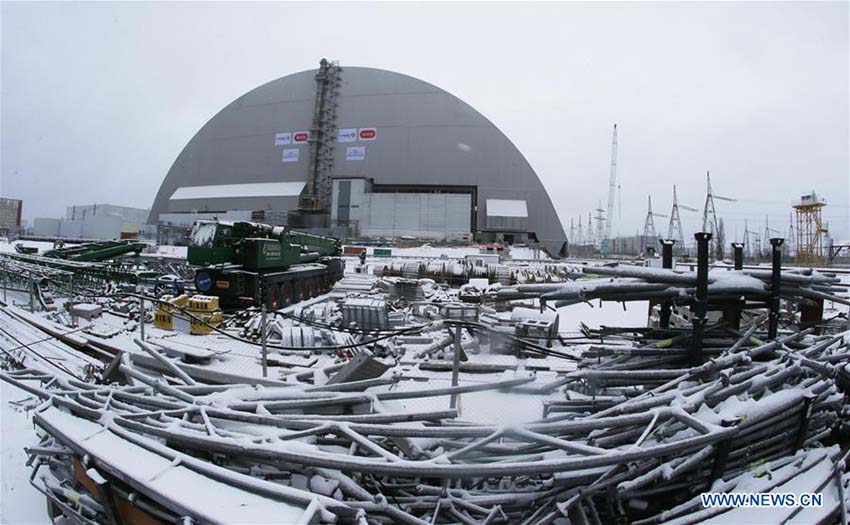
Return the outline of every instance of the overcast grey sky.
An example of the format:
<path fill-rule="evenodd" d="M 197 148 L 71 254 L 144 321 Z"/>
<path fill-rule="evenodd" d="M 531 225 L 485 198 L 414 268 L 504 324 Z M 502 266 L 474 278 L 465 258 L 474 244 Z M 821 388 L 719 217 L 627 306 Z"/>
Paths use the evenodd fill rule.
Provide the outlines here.
<path fill-rule="evenodd" d="M 850 150 L 848 94 L 848 3 L 545 3 L 541 4 L 363 3 L 1 3 L 0 120 L 0 195 L 24 199 L 24 217 L 60 216 L 68 205 L 98 202 L 148 208 L 172 161 L 202 124 L 238 96 L 276 77 L 316 67 L 321 56 L 339 60 L 341 65 L 378 67 L 412 75 L 459 96 L 499 126 L 527 158 L 546 186 L 569 235 L 569 222 L 607 200 L 612 123 L 618 122 L 622 221 L 617 210 L 613 229 L 630 234 L 643 227 L 648 193 L 657 212 L 669 213 L 673 183 L 678 186 L 681 203 L 701 209 L 705 196 L 705 172 L 710 169 L 715 193 L 740 200 L 716 203 L 731 238 L 743 232 L 744 220 L 763 232 L 766 213 L 773 228 L 786 231 L 791 200 L 815 188 L 829 202 L 824 214 L 837 238 L 850 238 Z M 697 228 L 699 213 L 682 212 L 687 234 Z M 666 232 L 666 218 L 656 218 L 656 225 Z"/>

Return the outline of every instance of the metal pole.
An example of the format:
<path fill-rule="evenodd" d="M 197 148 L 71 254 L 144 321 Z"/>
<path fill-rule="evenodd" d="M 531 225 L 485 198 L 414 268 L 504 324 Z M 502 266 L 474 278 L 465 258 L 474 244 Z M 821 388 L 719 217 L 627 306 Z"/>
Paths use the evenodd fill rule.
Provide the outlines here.
<path fill-rule="evenodd" d="M 694 236 L 697 243 L 697 276 L 696 299 L 692 309 L 692 318 L 693 330 L 689 358 L 690 366 L 699 366 L 702 362 L 702 356 L 703 336 L 706 322 L 709 255 L 709 243 L 713 235 L 708 232 L 697 232 Z"/>
<path fill-rule="evenodd" d="M 34 305 L 33 288 L 34 284 L 33 275 L 32 271 L 29 271 L 28 289 L 29 305 L 30 312 L 34 312 Z"/>
<path fill-rule="evenodd" d="M 743 255 L 744 243 L 731 243 L 734 253 L 734 270 L 743 270 Z"/>
<path fill-rule="evenodd" d="M 732 439 L 731 438 L 720 441 L 716 446 L 716 451 L 710 476 L 712 482 L 720 478 L 723 474 L 725 472 L 732 443 Z M 725 428 L 733 427 L 738 423 L 738 419 L 730 419 L 724 418 L 721 422 L 721 426 Z"/>
<path fill-rule="evenodd" d="M 141 341 L 145 341 L 145 311 L 144 298 L 141 294 L 139 297 L 139 315 L 140 337 Z"/>
<path fill-rule="evenodd" d="M 4 264 L 4 268 L 3 291 L 3 298 L 4 302 L 7 302 L 7 298 L 8 276 L 8 263 L 9 262 L 4 259 L 3 264 Z"/>
<path fill-rule="evenodd" d="M 768 337 L 770 339 L 775 339 L 777 335 L 780 304 L 780 300 L 779 293 L 780 293 L 782 253 L 781 247 L 784 241 L 782 238 L 771 238 L 770 242 L 772 249 L 772 270 L 770 292 L 771 297 L 770 302 L 770 307 Z"/>
<path fill-rule="evenodd" d="M 76 316 L 74 306 L 74 301 L 75 297 L 74 292 L 74 274 L 72 274 L 70 278 L 70 309 L 71 323 L 72 327 L 77 327 Z"/>
<path fill-rule="evenodd" d="M 835 462 L 833 469 L 834 478 L 836 482 L 839 502 L 839 512 L 841 520 L 841 525 L 847 525 L 846 499 L 844 494 L 843 479 L 844 465 L 841 464 L 844 462 Z"/>
<path fill-rule="evenodd" d="M 673 247 L 676 241 L 669 239 L 660 240 L 662 247 L 662 267 L 666 269 L 673 269 Z M 659 318 L 661 328 L 668 328 L 670 325 L 670 320 L 672 307 L 672 303 L 669 299 L 662 302 Z"/>
<path fill-rule="evenodd" d="M 723 320 L 731 329 L 738 330 L 740 327 L 740 322 L 745 300 L 740 298 L 739 300 L 732 302 L 724 307 Z M 743 253 L 744 243 L 733 242 L 731 245 L 733 249 L 734 259 L 734 269 L 740 272 L 743 268 Z"/>
<path fill-rule="evenodd" d="M 137 338 L 134 342 L 141 348 L 169 370 L 186 385 L 195 385 L 198 383 L 171 361 L 167 359 L 152 347 L 146 344 Z"/>
<path fill-rule="evenodd" d="M 452 386 L 458 386 L 459 376 L 459 370 L 462 350 L 461 343 L 461 330 L 460 326 L 456 326 L 454 330 L 454 350 L 452 372 Z M 455 393 L 451 395 L 450 406 L 453 409 L 457 407 L 458 399 L 459 395 Z"/>
<path fill-rule="evenodd" d="M 266 329 L 267 315 L 267 308 L 264 301 L 261 307 L 261 336 L 262 358 L 262 374 L 264 378 L 267 377 L 267 333 Z"/>

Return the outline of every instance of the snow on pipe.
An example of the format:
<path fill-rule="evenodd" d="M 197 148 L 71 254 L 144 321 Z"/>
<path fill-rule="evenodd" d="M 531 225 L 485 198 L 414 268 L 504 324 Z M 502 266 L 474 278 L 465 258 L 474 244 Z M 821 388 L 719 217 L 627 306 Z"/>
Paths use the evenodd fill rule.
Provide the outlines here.
<path fill-rule="evenodd" d="M 167 390 L 162 393 L 166 395 L 173 394 L 173 392 L 169 391 L 168 391 Z M 183 397 L 181 396 L 174 396 L 177 397 Z M 148 379 L 146 376 L 145 379 Z M 155 382 L 154 385 L 155 386 L 156 386 Z M 361 429 L 362 431 L 362 428 Z"/>
<path fill-rule="evenodd" d="M 756 325 L 726 339 L 729 345 L 715 358 L 695 367 L 685 367 L 681 355 L 598 355 L 581 362 L 579 372 L 565 374 L 567 392 L 585 391 L 617 401 L 612 404 L 583 405 L 563 420 L 556 419 L 510 427 L 472 425 L 451 419 L 455 412 L 422 424 L 411 424 L 402 415 L 367 421 L 381 401 L 447 396 L 457 391 L 450 388 L 426 388 L 418 391 L 346 393 L 310 392 L 316 388 L 298 384 L 283 390 L 221 385 L 209 390 L 196 386 L 174 386 L 126 364 L 121 370 L 141 382 L 135 387 L 112 385 L 95 387 L 98 395 L 78 395 L 92 390 L 67 380 L 50 382 L 49 373 L 3 374 L 0 378 L 21 383 L 42 382 L 46 387 L 32 388 L 34 393 L 52 396 L 52 403 L 90 421 L 110 421 L 110 429 L 128 440 L 140 435 L 166 440 L 168 449 L 184 455 L 218 453 L 228 471 L 247 469 L 257 475 L 276 475 L 278 462 L 285 461 L 288 475 L 313 476 L 321 470 L 339 472 L 339 487 L 351 508 L 407 523 L 431 522 L 443 483 L 428 478 L 455 479 L 448 486 L 466 492 L 443 519 L 458 519 L 456 513 L 480 523 L 504 511 L 507 521 L 518 522 L 559 514 L 548 498 L 574 502 L 561 508 L 568 513 L 593 506 L 593 498 L 605 494 L 605 486 L 626 486 L 615 498 L 624 505 L 628 498 L 651 500 L 653 493 L 685 493 L 683 487 L 705 487 L 711 480 L 707 475 L 715 462 L 731 476 L 744 473 L 748 460 L 781 461 L 800 447 L 813 446 L 829 432 L 842 403 L 832 372 L 831 359 L 840 354 L 843 337 L 811 338 L 811 329 L 761 345 L 751 342 Z M 347 479 L 356 485 L 384 493 L 385 500 L 366 502 L 363 493 L 344 486 Z M 464 390 L 517 387 L 529 378 L 516 377 Z M 598 481 L 588 478 L 588 468 L 610 469 L 626 463 L 630 466 Z M 412 449 L 403 444 L 409 438 L 427 438 Z M 347 415 L 347 407 L 357 404 L 362 415 Z M 656 458 L 662 454 L 667 461 L 660 471 Z M 312 490 L 322 492 L 324 483 L 318 480 Z M 552 483 L 557 479 L 576 489 Z"/>
<path fill-rule="evenodd" d="M 186 385 L 197 385 L 197 382 L 182 370 L 174 363 L 163 356 L 149 345 L 135 337 L 134 342 L 141 348 L 169 370 Z"/>
<path fill-rule="evenodd" d="M 660 268 L 649 268 L 616 264 L 612 266 L 588 266 L 581 268 L 585 274 L 610 276 L 606 278 L 587 279 L 561 283 L 531 284 L 519 284 L 498 290 L 497 299 L 512 300 L 527 298 L 538 298 L 542 301 L 555 301 L 555 306 L 559 307 L 593 299 L 620 301 L 638 301 L 669 298 L 679 298 L 683 300 L 695 300 L 697 277 L 696 273 Z M 723 269 L 715 269 L 709 272 L 707 291 L 709 300 L 727 301 L 743 296 L 754 299 L 768 299 L 772 271 L 730 271 Z M 784 297 L 800 300 L 805 299 L 829 300 L 839 304 L 850 305 L 850 299 L 836 294 L 846 290 L 837 285 L 837 278 L 816 272 L 782 271 L 780 275 L 781 291 Z"/>

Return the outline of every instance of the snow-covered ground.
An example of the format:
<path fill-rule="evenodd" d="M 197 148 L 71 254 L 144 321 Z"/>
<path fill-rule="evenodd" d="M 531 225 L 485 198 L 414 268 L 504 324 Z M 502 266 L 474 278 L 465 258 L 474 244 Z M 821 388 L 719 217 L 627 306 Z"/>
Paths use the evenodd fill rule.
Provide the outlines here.
<path fill-rule="evenodd" d="M 30 394 L 0 380 L 0 479 L 0 525 L 39 525 L 52 523 L 47 514 L 46 498 L 30 484 L 29 478 L 33 470 L 26 465 L 27 457 L 23 448 L 38 444 L 38 439 L 34 431 L 32 412 L 17 404 L 22 401 L 30 402 L 35 400 Z M 10 304 L 26 304 L 26 294 L 9 290 L 7 298 Z M 26 341 L 32 342 L 42 338 L 33 330 Z M 0 340 L 0 345 L 8 345 L 7 341 Z M 0 317 L 0 323 L 5 322 Z"/>
<path fill-rule="evenodd" d="M 609 302 L 593 301 L 589 304 L 579 304 L 562 307 L 558 309 L 560 333 L 565 334 L 578 332 L 580 324 L 583 323 L 593 328 L 601 326 L 640 327 L 646 326 L 647 322 L 649 304 L 648 301 L 637 301 L 625 303 Z"/>
<path fill-rule="evenodd" d="M 0 473 L 2 473 L 2 492 L 0 492 L 0 523 L 5 525 L 32 524 L 46 524 L 50 523 L 47 513 L 45 497 L 28 482 L 32 472 L 31 468 L 26 466 L 27 457 L 23 448 L 37 443 L 37 439 L 33 431 L 31 413 L 17 407 L 12 403 L 30 398 L 28 394 L 4 382 L 0 382 Z"/>

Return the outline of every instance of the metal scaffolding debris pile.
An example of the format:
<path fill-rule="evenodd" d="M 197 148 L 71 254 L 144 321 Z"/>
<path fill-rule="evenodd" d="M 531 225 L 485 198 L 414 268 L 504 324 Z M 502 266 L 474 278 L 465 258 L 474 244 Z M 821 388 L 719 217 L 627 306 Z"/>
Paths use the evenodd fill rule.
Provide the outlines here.
<path fill-rule="evenodd" d="M 614 263 L 608 266 L 587 266 L 582 268 L 582 272 L 587 275 L 606 276 L 595 279 L 583 279 L 568 283 L 530 284 L 502 288 L 499 293 L 502 298 L 508 299 L 532 297 L 551 303 L 557 307 L 597 299 L 622 302 L 647 300 L 670 299 L 681 305 L 689 305 L 696 301 L 697 272 L 633 266 Z M 764 300 L 770 297 L 770 281 L 772 277 L 770 270 L 749 270 L 739 271 L 717 268 L 709 272 L 707 282 L 709 298 L 719 300 Z M 807 299 L 825 299 L 842 304 L 850 304 L 847 298 L 835 294 L 846 292 L 847 288 L 835 275 L 808 269 L 804 270 L 786 270 L 781 273 L 780 297 L 799 303 L 805 303 Z"/>
<path fill-rule="evenodd" d="M 819 463 L 839 464 L 836 449 L 816 449 L 840 428 L 847 409 L 834 377 L 848 354 L 844 333 L 814 337 L 811 329 L 762 344 L 753 341 L 754 325 L 698 367 L 676 366 L 662 357 L 657 345 L 592 345 L 575 370 L 543 383 L 525 369 L 488 382 L 465 382 L 453 387 L 394 388 L 401 383 L 419 383 L 390 362 L 361 374 L 348 369 L 343 380 L 314 384 L 315 374 L 296 374 L 285 386 L 263 387 L 244 384 L 206 384 L 190 376 L 177 362 L 158 356 L 166 365 L 160 374 L 120 357 L 113 364 L 115 384 L 89 384 L 62 374 L 29 368 L 5 373 L 0 377 L 45 401 L 33 417 L 45 438 L 28 452 L 35 458 L 36 483 L 56 506 L 91 522 L 110 522 L 116 510 L 68 485 L 74 479 L 95 495 L 108 490 L 120 501 L 130 499 L 139 510 L 172 522 L 185 518 L 218 521 L 230 511 L 225 500 L 220 515 L 191 506 L 192 496 L 159 479 L 190 479 L 199 486 L 214 485 L 245 505 L 283 505 L 302 520 L 351 522 L 361 518 L 408 523 L 554 523 L 563 518 L 590 523 L 607 523 L 621 515 L 655 524 L 675 517 L 696 524 L 704 517 L 690 499 L 716 482 L 729 491 L 753 475 L 753 468 L 781 472 L 784 480 Z M 463 395 L 481 391 L 507 392 L 514 396 L 546 395 L 545 412 L 532 422 L 515 425 L 482 425 L 463 420 L 456 408 L 399 411 L 397 402 Z M 162 466 L 144 468 L 121 459 L 131 447 Z M 838 516 L 841 499 L 835 498 L 822 508 L 822 518 Z M 485 330 L 482 325 L 446 322 L 451 332 L 464 328 Z M 822 479 L 823 485 L 844 483 L 840 474 Z M 350 369 L 376 360 L 363 354 Z M 642 336 L 644 344 L 660 335 L 648 329 Z M 139 341 L 138 345 L 154 356 L 158 350 Z M 612 335 L 612 343 L 623 342 L 623 332 Z"/>
<path fill-rule="evenodd" d="M 824 495 L 822 506 L 772 509 L 768 522 L 831 523 L 846 517 L 850 336 L 845 317 L 807 323 L 803 311 L 826 301 L 846 305 L 845 289 L 835 276 L 813 271 L 708 269 L 707 263 L 693 272 L 621 266 L 586 266 L 581 273 L 565 267 L 529 282 L 451 289 L 421 275 L 351 279 L 327 297 L 273 312 L 249 308 L 230 317 L 212 334 L 197 339 L 148 327 L 147 334 L 121 324 L 108 334 L 94 322 L 71 334 L 55 315 L 39 317 L 10 306 L 0 306 L 5 341 L 19 340 L 5 355 L 1 378 L 37 398 L 33 419 L 42 441 L 27 449 L 34 471 L 32 482 L 49 499 L 51 512 L 84 523 L 119 523 L 126 519 L 189 523 L 261 521 L 262 515 L 292 523 L 527 524 L 680 523 L 747 521 L 741 509 L 703 506 L 701 493 L 777 493 L 807 491 Z M 605 301 L 649 301 L 656 322 L 644 327 L 582 327 L 581 332 L 566 332 L 559 314 L 547 310 L 594 299 Z M 86 379 L 41 353 L 38 332 L 53 334 L 51 353 L 90 354 L 83 363 L 91 372 Z"/>
<path fill-rule="evenodd" d="M 567 265 L 555 263 L 546 264 L 538 263 L 520 266 L 504 264 L 482 264 L 467 260 L 453 260 L 449 261 L 437 259 L 427 260 L 405 260 L 399 259 L 380 264 L 376 270 L 376 274 L 388 277 L 402 277 L 410 279 L 428 278 L 443 283 L 459 286 L 467 283 L 470 279 L 483 278 L 506 285 L 527 282 L 550 282 L 563 280 L 567 270 Z"/>

